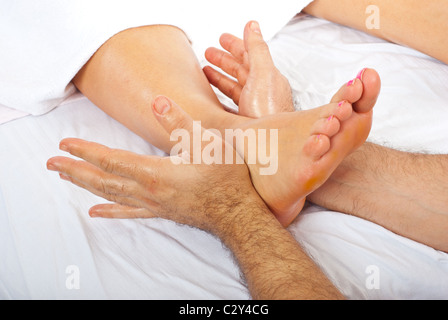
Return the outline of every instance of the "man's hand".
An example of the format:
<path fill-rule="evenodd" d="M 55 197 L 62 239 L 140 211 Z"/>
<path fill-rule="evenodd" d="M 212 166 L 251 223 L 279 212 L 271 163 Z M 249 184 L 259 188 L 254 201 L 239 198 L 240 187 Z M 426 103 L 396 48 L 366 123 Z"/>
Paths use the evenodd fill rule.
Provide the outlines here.
<path fill-rule="evenodd" d="M 111 149 L 98 144 L 77 139 L 64 139 L 60 145 L 61 149 L 86 161 L 79 161 L 63 157 L 56 157 L 49 160 L 47 165 L 50 170 L 58 171 L 61 177 L 102 197 L 116 204 L 94 206 L 89 212 L 93 216 L 124 218 L 145 218 L 160 217 L 203 229 L 217 235 L 233 253 L 247 281 L 253 299 L 330 299 L 343 298 L 339 292 L 306 254 L 288 231 L 283 228 L 258 195 L 252 185 L 246 164 L 176 164 L 172 162 L 188 162 L 189 158 L 184 155 L 164 158 L 138 155 L 127 151 Z M 178 127 L 192 133 L 193 121 L 177 106 L 166 98 L 160 97 L 155 100 L 154 113 L 156 117 L 169 134 Z M 227 150 L 231 147 L 221 140 L 223 149 Z"/>
<path fill-rule="evenodd" d="M 233 213 L 231 209 L 245 201 L 261 201 L 251 183 L 248 170 L 245 164 L 190 164 L 190 155 L 185 154 L 168 157 L 145 156 L 122 150 L 112 149 L 99 144 L 78 139 L 71 138 L 60 141 L 60 149 L 84 160 L 80 161 L 65 157 L 55 157 L 48 160 L 47 165 L 49 170 L 58 171 L 62 178 L 114 203 L 94 206 L 90 211 L 90 216 L 114 218 L 147 218 L 158 217 L 197 227 L 215 233 Z M 169 134 L 176 128 L 186 129 L 192 136 L 193 120 L 179 107 L 175 103 L 164 97 L 157 97 L 154 102 L 153 109 L 155 116 Z M 231 147 L 221 140 L 223 151 Z M 225 213 L 221 208 L 227 208 Z M 221 139 L 217 135 L 214 139 Z"/>

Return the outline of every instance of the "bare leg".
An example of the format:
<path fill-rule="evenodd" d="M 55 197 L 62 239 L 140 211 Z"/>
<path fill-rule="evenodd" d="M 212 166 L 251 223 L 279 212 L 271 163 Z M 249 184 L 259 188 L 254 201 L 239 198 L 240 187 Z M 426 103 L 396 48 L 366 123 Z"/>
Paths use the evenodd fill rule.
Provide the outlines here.
<path fill-rule="evenodd" d="M 78 89 L 100 108 L 109 115 L 122 123 L 132 131 L 159 148 L 168 152 L 171 148 L 169 136 L 166 132 L 154 118 L 152 110 L 152 104 L 155 97 L 159 95 L 164 95 L 171 98 L 196 120 L 200 120 L 205 128 L 214 128 L 229 127 L 237 121 L 237 117 L 224 110 L 204 75 L 187 38 L 181 30 L 170 26 L 151 26 L 126 30 L 114 36 L 102 46 L 76 76 L 74 82 Z"/>
<path fill-rule="evenodd" d="M 370 33 L 389 41 L 408 46 L 434 57 L 445 63 L 448 63 L 448 52 L 446 49 L 448 45 L 448 39 L 445 32 L 448 28 L 448 7 L 445 0 L 436 0 L 426 1 L 424 6 L 417 0 L 341 0 L 337 1 L 329 0 L 315 0 L 303 11 L 309 14 Z M 368 29 L 366 26 L 366 8 L 370 5 L 375 5 L 379 9 L 380 15 L 380 24 L 379 29 Z"/>
<path fill-rule="evenodd" d="M 309 200 L 333 210 L 344 212 L 363 218 L 381 225 L 394 232 L 438 249 L 448 252 L 448 199 L 446 190 L 448 190 L 448 155 L 411 154 L 368 143 L 367 143 L 345 159 L 324 185 L 309 196 Z"/>

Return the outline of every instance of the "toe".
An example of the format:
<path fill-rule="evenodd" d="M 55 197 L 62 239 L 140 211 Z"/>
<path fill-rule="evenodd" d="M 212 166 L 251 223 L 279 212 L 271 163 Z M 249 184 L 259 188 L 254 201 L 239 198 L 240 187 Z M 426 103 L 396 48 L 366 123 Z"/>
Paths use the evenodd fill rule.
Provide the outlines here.
<path fill-rule="evenodd" d="M 340 128 L 340 124 L 339 120 L 336 116 L 332 115 L 327 118 L 318 120 L 314 125 L 311 130 L 311 134 L 315 135 L 322 134 L 331 137 L 338 133 L 338 132 Z"/>
<path fill-rule="evenodd" d="M 305 143 L 303 149 L 304 154 L 311 158 L 314 162 L 315 161 L 319 159 L 327 153 L 330 149 L 330 138 L 327 136 L 323 134 L 318 134 L 314 135 L 311 135 Z"/>
<path fill-rule="evenodd" d="M 355 111 L 361 113 L 365 113 L 371 111 L 375 104 L 378 98 L 380 92 L 381 86 L 381 80 L 378 73 L 373 69 L 365 69 L 363 73 L 358 78 L 362 81 L 363 89 L 362 95 L 359 100 L 354 103 L 353 107 Z"/>
<path fill-rule="evenodd" d="M 351 80 L 345 84 L 341 86 L 341 87 L 332 98 L 330 102 L 338 102 L 344 100 L 346 100 L 352 103 L 356 102 L 357 101 L 361 98 L 363 91 L 363 85 L 361 80 L 357 78 Z"/>
<path fill-rule="evenodd" d="M 346 100 L 345 100 L 340 101 L 340 102 L 332 104 L 333 106 L 333 115 L 338 118 L 341 122 L 345 121 L 350 118 L 353 112 L 353 108 L 351 103 L 350 102 Z"/>
<path fill-rule="evenodd" d="M 349 101 L 345 100 L 339 100 L 341 101 L 333 102 L 324 106 L 320 107 L 320 111 L 319 116 L 322 119 L 327 119 L 332 116 L 336 117 L 339 121 L 344 121 L 348 119 L 351 115 L 353 112 L 352 104 Z"/>
<path fill-rule="evenodd" d="M 374 106 L 378 98 L 381 86 L 381 81 L 377 72 L 374 69 L 366 68 L 360 71 L 356 77 L 356 78 L 344 84 L 332 98 L 330 102 L 337 102 L 343 100 L 348 101 L 353 104 L 353 109 L 355 112 L 364 113 L 369 112 Z"/>

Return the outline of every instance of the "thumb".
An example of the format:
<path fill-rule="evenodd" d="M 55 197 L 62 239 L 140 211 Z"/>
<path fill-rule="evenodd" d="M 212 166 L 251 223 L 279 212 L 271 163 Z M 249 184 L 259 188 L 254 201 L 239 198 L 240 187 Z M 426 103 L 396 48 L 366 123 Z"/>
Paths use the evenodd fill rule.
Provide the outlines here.
<path fill-rule="evenodd" d="M 247 23 L 244 31 L 244 42 L 246 50 L 248 54 L 248 58 L 249 62 L 251 68 L 266 67 L 266 65 L 271 63 L 273 64 L 268 45 L 264 40 L 259 26 L 258 22 L 254 21 L 249 21 L 251 22 Z"/>
<path fill-rule="evenodd" d="M 181 139 L 178 143 L 174 145 L 170 152 L 171 159 L 175 164 L 184 163 L 190 163 L 196 159 L 200 159 L 201 155 L 202 145 L 195 143 L 196 139 L 193 138 L 196 136 L 202 137 L 203 128 L 201 127 L 200 122 L 194 122 L 192 118 L 180 107 L 170 99 L 164 96 L 159 96 L 154 99 L 153 110 L 155 117 L 170 136 L 170 141 L 177 141 Z"/>
<path fill-rule="evenodd" d="M 156 118 L 169 135 L 175 130 L 178 129 L 184 129 L 191 133 L 193 129 L 193 120 L 186 112 L 170 99 L 164 96 L 158 96 L 154 99 L 153 106 L 153 112 Z"/>

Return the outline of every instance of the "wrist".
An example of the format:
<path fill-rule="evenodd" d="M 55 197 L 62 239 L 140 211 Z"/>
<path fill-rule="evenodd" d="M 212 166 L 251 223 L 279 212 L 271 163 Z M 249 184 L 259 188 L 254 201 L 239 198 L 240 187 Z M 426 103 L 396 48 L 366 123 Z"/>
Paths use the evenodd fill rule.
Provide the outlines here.
<path fill-rule="evenodd" d="M 231 251 L 239 266 L 244 279 L 253 299 L 269 300 L 274 299 L 326 299 L 343 298 L 337 290 L 314 263 L 306 254 L 292 235 L 282 226 L 261 199 L 257 196 L 235 206 L 226 217 L 217 234 L 223 243 Z"/>
<path fill-rule="evenodd" d="M 216 213 L 215 211 L 216 217 L 208 230 L 221 239 L 221 241 L 231 249 L 233 249 L 236 244 L 247 241 L 246 237 L 252 234 L 257 234 L 262 228 L 271 223 L 277 224 L 281 227 L 280 223 L 277 220 L 260 197 L 255 193 L 252 195 L 240 195 L 240 200 L 234 201 L 229 205 L 221 207 Z"/>

